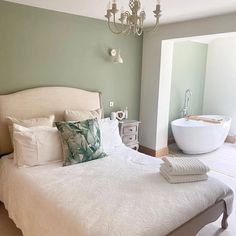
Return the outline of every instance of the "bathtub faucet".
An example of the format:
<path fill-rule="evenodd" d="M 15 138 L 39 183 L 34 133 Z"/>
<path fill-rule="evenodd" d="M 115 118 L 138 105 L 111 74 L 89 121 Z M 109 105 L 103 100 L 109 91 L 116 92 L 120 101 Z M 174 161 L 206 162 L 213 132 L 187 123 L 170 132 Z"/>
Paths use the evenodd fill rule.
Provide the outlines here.
<path fill-rule="evenodd" d="M 189 105 L 190 99 L 192 95 L 192 93 L 190 89 L 187 89 L 185 93 L 185 99 L 183 109 L 181 111 L 182 117 L 185 117 L 189 115 L 188 112 L 189 114 Z"/>

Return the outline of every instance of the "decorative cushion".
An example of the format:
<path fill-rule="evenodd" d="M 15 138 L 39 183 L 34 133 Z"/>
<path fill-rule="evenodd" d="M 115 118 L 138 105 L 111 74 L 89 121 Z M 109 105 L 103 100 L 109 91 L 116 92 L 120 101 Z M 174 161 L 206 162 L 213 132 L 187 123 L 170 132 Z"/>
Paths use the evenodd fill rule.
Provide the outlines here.
<path fill-rule="evenodd" d="M 96 110 L 91 111 L 85 110 L 75 111 L 69 110 L 65 110 L 65 114 L 64 115 L 65 121 L 74 121 L 79 122 L 77 121 L 82 121 L 90 119 L 101 119 L 102 117 L 102 109 L 98 109 Z"/>
<path fill-rule="evenodd" d="M 28 119 L 19 119 L 11 117 L 7 117 L 6 119 L 8 124 L 10 134 L 12 142 L 13 145 L 13 124 L 16 124 L 24 127 L 28 127 L 44 126 L 53 127 L 53 125 L 55 117 L 54 115 L 50 115 L 49 117 L 43 117 Z"/>
<path fill-rule="evenodd" d="M 55 122 L 56 126 L 60 132 L 62 140 L 64 157 L 65 162 L 64 163 L 65 166 L 93 160 L 105 157 L 107 155 L 103 151 L 101 144 L 101 138 L 100 131 L 97 119 L 91 119 L 86 121 L 76 122 Z"/>
<path fill-rule="evenodd" d="M 62 161 L 63 156 L 59 132 L 56 127 L 35 127 L 27 128 L 14 124 L 13 127 L 14 156 L 14 163 L 19 166 L 32 166 L 43 165 L 49 163 L 58 161 Z"/>

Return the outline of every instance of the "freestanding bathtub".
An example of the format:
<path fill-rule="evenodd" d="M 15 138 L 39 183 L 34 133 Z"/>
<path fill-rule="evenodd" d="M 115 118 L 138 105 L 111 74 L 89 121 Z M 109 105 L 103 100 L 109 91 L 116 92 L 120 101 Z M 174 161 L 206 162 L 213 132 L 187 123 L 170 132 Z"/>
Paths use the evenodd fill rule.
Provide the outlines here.
<path fill-rule="evenodd" d="M 231 118 L 226 116 L 210 115 L 202 115 L 198 117 L 203 117 L 215 119 L 222 119 L 222 122 L 218 124 L 211 123 L 202 121 L 188 120 L 185 118 L 178 119 L 171 122 L 172 131 L 176 142 L 178 146 L 184 153 L 189 154 L 198 154 L 207 153 L 215 150 L 219 148 L 224 142 L 229 132 L 230 127 L 231 123 Z"/>

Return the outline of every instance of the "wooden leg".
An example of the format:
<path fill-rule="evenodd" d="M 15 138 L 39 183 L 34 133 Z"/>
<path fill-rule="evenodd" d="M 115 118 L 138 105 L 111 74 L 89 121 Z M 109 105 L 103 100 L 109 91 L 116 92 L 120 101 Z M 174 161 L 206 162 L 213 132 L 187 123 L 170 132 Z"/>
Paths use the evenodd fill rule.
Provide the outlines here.
<path fill-rule="evenodd" d="M 227 212 L 224 212 L 223 214 L 222 223 L 221 221 L 221 226 L 223 229 L 227 229 L 228 228 L 228 224 L 227 219 L 228 221 L 228 216 Z"/>

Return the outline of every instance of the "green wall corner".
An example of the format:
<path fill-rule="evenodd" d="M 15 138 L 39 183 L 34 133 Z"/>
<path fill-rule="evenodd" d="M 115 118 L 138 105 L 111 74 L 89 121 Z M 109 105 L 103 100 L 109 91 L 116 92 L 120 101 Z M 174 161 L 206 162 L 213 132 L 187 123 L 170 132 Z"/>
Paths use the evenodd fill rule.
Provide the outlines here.
<path fill-rule="evenodd" d="M 142 48 L 142 38 L 137 38 L 133 36 L 114 35 L 108 30 L 107 23 L 104 21 L 37 8 L 1 1 L 0 8 L 0 94 L 6 94 L 25 89 L 42 86 L 64 86 L 75 87 L 88 90 L 102 92 L 105 114 L 108 115 L 111 111 L 123 109 L 127 106 L 129 110 L 130 119 L 138 119 L 139 114 L 141 72 Z M 108 51 L 112 48 L 120 48 L 122 56 L 124 60 L 124 64 L 112 64 Z M 109 101 L 114 101 L 115 106 L 111 109 L 109 106 Z"/>

